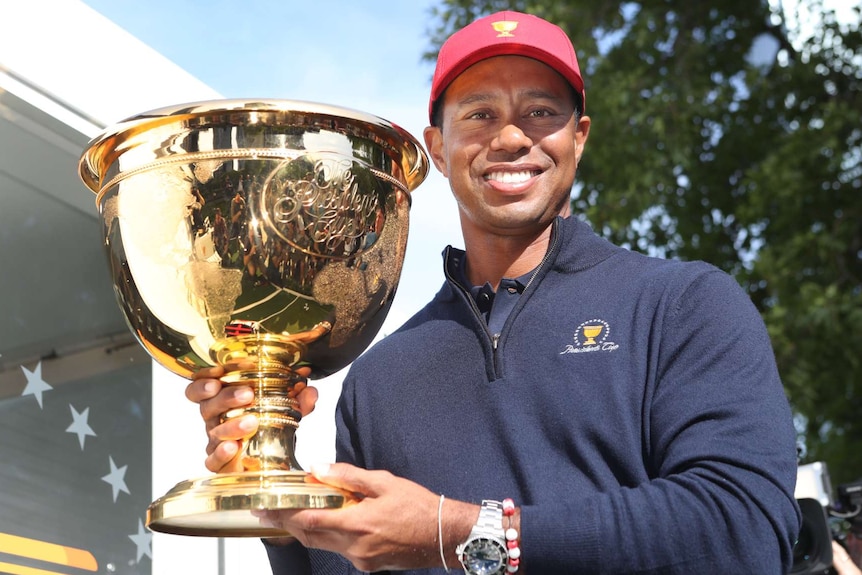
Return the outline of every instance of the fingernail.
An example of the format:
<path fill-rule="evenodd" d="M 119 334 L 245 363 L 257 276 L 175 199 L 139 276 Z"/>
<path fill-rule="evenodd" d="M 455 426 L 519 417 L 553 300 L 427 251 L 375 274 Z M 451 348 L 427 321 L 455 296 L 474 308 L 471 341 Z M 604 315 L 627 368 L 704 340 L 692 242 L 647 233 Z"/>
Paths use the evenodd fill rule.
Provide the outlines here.
<path fill-rule="evenodd" d="M 215 394 L 218 390 L 218 384 L 214 381 L 208 381 L 208 382 L 204 384 L 204 391 L 208 393 L 209 394 Z"/>
<path fill-rule="evenodd" d="M 240 401 L 245 402 L 250 402 L 254 399 L 254 394 L 252 390 L 247 388 L 241 388 L 235 391 L 235 398 Z"/>
<path fill-rule="evenodd" d="M 328 475 L 330 470 L 330 464 L 322 463 L 316 463 L 311 465 L 310 470 L 313 475 L 320 477 Z"/>
<path fill-rule="evenodd" d="M 249 431 L 254 430 L 257 426 L 257 420 L 256 416 L 252 415 L 245 415 L 239 422 L 239 428 L 243 431 Z"/>

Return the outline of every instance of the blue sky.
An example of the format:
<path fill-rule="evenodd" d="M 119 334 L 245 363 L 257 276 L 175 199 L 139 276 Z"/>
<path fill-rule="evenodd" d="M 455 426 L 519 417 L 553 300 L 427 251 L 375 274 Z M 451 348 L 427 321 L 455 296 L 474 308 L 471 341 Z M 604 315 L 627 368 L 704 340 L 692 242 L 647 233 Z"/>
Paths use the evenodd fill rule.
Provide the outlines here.
<path fill-rule="evenodd" d="M 429 1 L 395 2 L 391 1 L 347 2 L 340 0 L 319 0 L 315 2 L 252 0 L 241 2 L 222 0 L 207 2 L 188 0 L 84 0 L 92 7 L 227 97 L 274 97 L 312 100 L 358 108 L 382 116 L 397 114 L 404 106 L 425 100 L 433 67 L 420 56 L 429 46 L 427 31 L 430 23 Z M 397 123 L 404 118 L 387 118 Z"/>

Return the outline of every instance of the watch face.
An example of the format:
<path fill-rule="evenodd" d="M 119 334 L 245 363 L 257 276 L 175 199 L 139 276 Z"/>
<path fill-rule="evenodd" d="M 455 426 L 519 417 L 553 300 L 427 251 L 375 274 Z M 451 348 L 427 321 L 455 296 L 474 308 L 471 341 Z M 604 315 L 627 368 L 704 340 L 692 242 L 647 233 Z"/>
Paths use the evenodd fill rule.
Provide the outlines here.
<path fill-rule="evenodd" d="M 488 538 L 478 538 L 469 542 L 464 549 L 463 555 L 464 557 L 463 561 L 466 571 L 472 575 L 491 575 L 503 572 L 505 567 L 508 555 L 506 546 L 499 541 Z"/>

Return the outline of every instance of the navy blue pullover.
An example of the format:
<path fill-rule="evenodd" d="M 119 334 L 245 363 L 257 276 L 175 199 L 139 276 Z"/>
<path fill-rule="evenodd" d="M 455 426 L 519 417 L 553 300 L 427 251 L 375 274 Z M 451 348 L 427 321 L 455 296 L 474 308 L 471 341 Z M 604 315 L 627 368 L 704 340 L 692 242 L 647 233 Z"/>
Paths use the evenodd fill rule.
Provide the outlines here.
<path fill-rule="evenodd" d="M 789 572 L 800 516 L 794 497 L 796 466 L 795 431 L 765 328 L 749 298 L 731 277 L 710 265 L 651 258 L 612 245 L 575 218 L 557 219 L 547 258 L 511 312 L 498 338 L 489 332 L 467 289 L 454 280 L 463 251 L 446 248 L 446 284 L 424 309 L 354 362 L 347 376 L 337 410 L 337 459 L 369 469 L 385 469 L 451 498 L 477 503 L 484 499 L 513 498 L 521 510 L 522 565 L 527 574 L 776 574 Z M 275 574 L 300 573 L 311 564 L 314 574 L 354 572 L 341 557 L 293 545 L 268 549 Z"/>

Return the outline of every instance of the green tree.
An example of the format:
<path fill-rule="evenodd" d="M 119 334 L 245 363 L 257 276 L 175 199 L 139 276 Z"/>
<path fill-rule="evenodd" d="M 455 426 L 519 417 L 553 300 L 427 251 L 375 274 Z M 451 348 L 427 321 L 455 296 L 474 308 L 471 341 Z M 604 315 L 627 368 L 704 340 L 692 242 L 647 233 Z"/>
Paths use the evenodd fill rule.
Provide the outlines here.
<path fill-rule="evenodd" d="M 835 483 L 862 478 L 862 192 L 862 39 L 859 1 L 841 20 L 819 0 L 728 0 L 712 2 L 679 0 L 604 1 L 580 0 L 505 1 L 445 0 L 432 11 L 430 59 L 448 34 L 477 17 L 497 10 L 514 9 L 539 15 L 560 25 L 574 41 L 586 82 L 587 110 L 594 125 L 573 197 L 573 207 L 601 233 L 620 245 L 666 257 L 707 260 L 735 276 L 760 310 L 772 337 L 780 371 L 795 412 L 805 461 L 826 460 Z"/>

